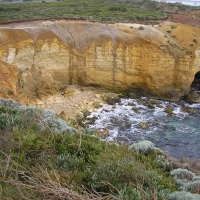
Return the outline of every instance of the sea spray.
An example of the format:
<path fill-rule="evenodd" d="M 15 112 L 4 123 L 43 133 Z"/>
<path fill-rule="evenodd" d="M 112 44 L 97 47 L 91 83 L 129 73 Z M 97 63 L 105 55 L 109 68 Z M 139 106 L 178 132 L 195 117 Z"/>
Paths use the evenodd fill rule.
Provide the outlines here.
<path fill-rule="evenodd" d="M 90 115 L 88 119 L 96 117 L 95 123 L 89 125 L 89 128 L 94 129 L 102 129 L 106 128 L 109 129 L 109 135 L 107 138 L 108 141 L 118 140 L 128 144 L 144 140 L 149 140 L 153 142 L 155 146 L 166 152 L 171 156 L 178 158 L 182 156 L 186 156 L 191 159 L 195 159 L 200 157 L 200 130 L 200 123 L 198 123 L 200 119 L 200 104 L 188 104 L 184 102 L 174 103 L 164 101 L 152 100 L 144 97 L 138 100 L 134 99 L 121 99 L 121 102 L 114 105 L 104 105 L 95 112 Z M 148 125 L 148 128 L 143 128 L 139 125 L 142 121 Z M 166 109 L 170 107 L 170 112 Z"/>

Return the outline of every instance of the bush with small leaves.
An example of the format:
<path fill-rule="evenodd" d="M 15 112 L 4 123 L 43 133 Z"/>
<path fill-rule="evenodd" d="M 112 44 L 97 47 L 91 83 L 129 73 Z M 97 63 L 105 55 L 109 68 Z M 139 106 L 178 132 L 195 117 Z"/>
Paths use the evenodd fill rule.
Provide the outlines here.
<path fill-rule="evenodd" d="M 168 200 L 200 200 L 200 195 L 196 194 L 191 194 L 190 192 L 182 191 L 178 191 L 174 192 L 168 195 Z"/>
<path fill-rule="evenodd" d="M 182 190 L 191 192 L 192 193 L 196 193 L 200 194 L 200 180 L 194 180 L 196 181 L 192 181 L 187 183 L 183 186 Z"/>
<path fill-rule="evenodd" d="M 62 171 L 69 171 L 74 170 L 78 168 L 80 162 L 84 162 L 82 158 L 78 159 L 79 158 L 75 155 L 74 155 L 63 153 L 64 154 L 57 155 L 55 162 L 55 168 Z"/>
<path fill-rule="evenodd" d="M 48 126 L 52 131 L 62 133 L 70 132 L 72 133 L 76 132 L 76 129 L 72 128 L 67 122 L 63 120 L 58 118 L 55 112 L 51 110 L 46 110 L 41 113 L 41 121 L 39 126 L 40 130 L 44 130 Z"/>
<path fill-rule="evenodd" d="M 155 147 L 155 146 L 151 141 L 145 140 L 137 143 L 133 143 L 135 144 L 130 145 L 129 150 L 133 150 L 132 149 L 137 152 L 146 154 L 147 155 L 153 151 L 158 150 L 159 150 L 159 149 Z"/>
<path fill-rule="evenodd" d="M 72 132 L 76 132 L 76 129 L 75 129 L 70 126 L 69 126 L 67 122 L 63 120 L 58 118 L 55 112 L 50 110 L 45 110 L 43 111 L 36 108 L 32 106 L 24 106 L 21 104 L 17 102 L 15 102 L 9 99 L 0 99 L 0 129 L 12 130 L 15 127 L 20 128 L 18 129 L 29 128 L 30 128 L 36 125 L 39 130 L 43 130 L 47 128 L 49 128 L 53 131 L 61 133 Z"/>
<path fill-rule="evenodd" d="M 178 186 L 183 186 L 184 184 L 189 182 L 192 181 L 192 180 L 195 176 L 195 174 L 191 172 L 186 169 L 177 168 L 179 169 L 175 169 L 170 172 L 170 174 L 174 177 L 175 181 Z"/>
<path fill-rule="evenodd" d="M 173 170 L 170 174 L 174 177 L 175 181 L 176 184 L 179 190 L 185 191 L 193 193 L 197 193 L 200 194 L 200 177 L 195 175 L 195 174 L 191 172 L 186 169 L 181 169 L 180 168 Z"/>

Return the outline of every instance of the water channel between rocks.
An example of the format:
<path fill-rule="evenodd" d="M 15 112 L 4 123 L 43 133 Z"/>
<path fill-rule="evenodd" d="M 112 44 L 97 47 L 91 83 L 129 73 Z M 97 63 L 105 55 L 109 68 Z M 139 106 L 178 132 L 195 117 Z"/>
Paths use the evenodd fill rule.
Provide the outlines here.
<path fill-rule="evenodd" d="M 184 102 L 176 103 L 171 103 L 166 101 L 150 100 L 145 97 L 139 100 L 129 99 L 121 99 L 121 103 L 112 106 L 105 105 L 97 110 L 97 112 L 93 112 L 88 118 L 94 118 L 96 119 L 94 123 L 89 125 L 89 128 L 94 129 L 109 129 L 109 136 L 105 139 L 108 141 L 118 140 L 128 144 L 144 140 L 149 140 L 153 142 L 155 146 L 166 152 L 171 156 L 177 158 L 184 156 L 192 160 L 200 158 L 200 104 L 188 104 Z M 141 128 L 141 122 L 149 127 Z M 167 108 L 168 114 L 166 111 Z"/>

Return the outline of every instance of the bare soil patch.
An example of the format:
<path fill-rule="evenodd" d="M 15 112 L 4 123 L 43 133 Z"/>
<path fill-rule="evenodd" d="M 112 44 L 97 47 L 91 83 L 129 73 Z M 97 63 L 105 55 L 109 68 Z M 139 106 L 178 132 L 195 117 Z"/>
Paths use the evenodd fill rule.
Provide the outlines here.
<path fill-rule="evenodd" d="M 100 106 L 103 102 L 102 97 L 105 95 L 104 92 L 94 88 L 88 87 L 83 87 L 77 86 L 71 85 L 73 86 L 68 86 L 68 93 L 64 95 L 60 94 L 54 95 L 44 100 L 37 100 L 37 101 L 34 105 L 39 108 L 44 109 L 53 110 L 59 115 L 64 112 L 66 118 L 68 118 L 75 119 L 77 114 L 81 112 L 81 110 L 86 109 L 90 110 L 91 111 L 95 111 L 96 109 L 94 105 L 94 102 L 98 102 Z"/>
<path fill-rule="evenodd" d="M 190 25 L 194 25 L 198 27 L 200 26 L 200 21 L 197 19 L 191 18 L 193 17 L 178 14 L 175 14 L 171 15 L 171 21 L 173 22 L 186 24 Z"/>

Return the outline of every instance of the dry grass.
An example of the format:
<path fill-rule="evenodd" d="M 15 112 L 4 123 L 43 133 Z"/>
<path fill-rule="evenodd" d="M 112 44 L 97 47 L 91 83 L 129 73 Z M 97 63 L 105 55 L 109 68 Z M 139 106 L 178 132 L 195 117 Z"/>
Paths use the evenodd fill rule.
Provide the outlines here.
<path fill-rule="evenodd" d="M 117 200 L 119 199 L 109 194 L 101 194 L 94 191 L 88 191 L 85 187 L 81 187 L 77 186 L 74 190 L 66 184 L 60 183 L 60 174 L 53 169 L 50 165 L 51 170 L 42 168 L 42 166 L 38 166 L 37 168 L 32 169 L 24 167 L 20 165 L 13 160 L 10 155 L 8 155 L 1 151 L 1 156 L 5 158 L 1 160 L 0 165 L 0 172 L 1 176 L 0 183 L 9 186 L 9 190 L 0 191 L 1 196 L 0 196 L 2 200 L 11 198 L 16 199 L 33 200 L 33 199 L 37 200 L 41 199 L 46 200 L 100 200 L 107 199 Z M 13 185 L 13 190 L 11 193 L 10 188 Z"/>

